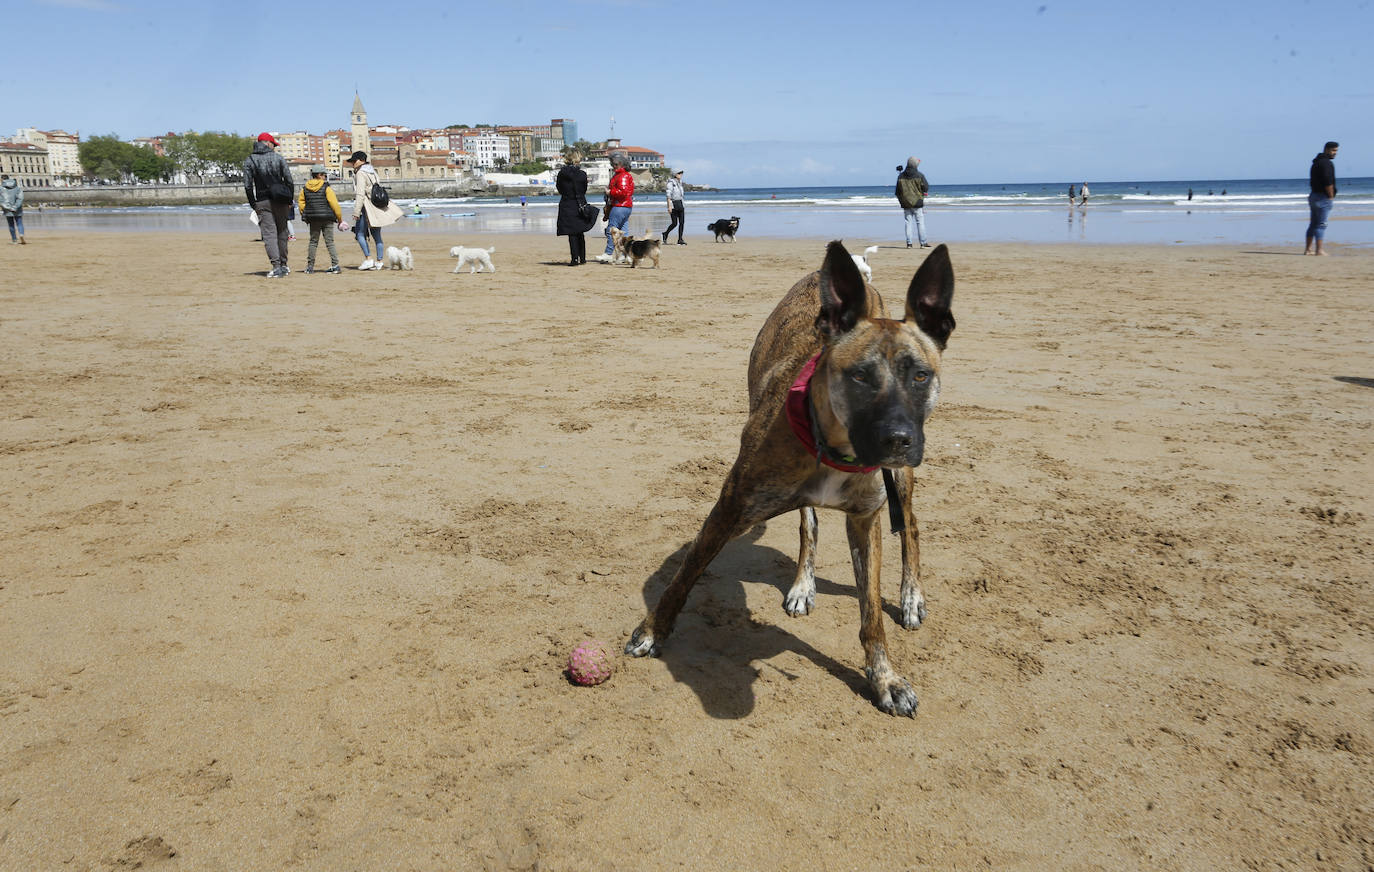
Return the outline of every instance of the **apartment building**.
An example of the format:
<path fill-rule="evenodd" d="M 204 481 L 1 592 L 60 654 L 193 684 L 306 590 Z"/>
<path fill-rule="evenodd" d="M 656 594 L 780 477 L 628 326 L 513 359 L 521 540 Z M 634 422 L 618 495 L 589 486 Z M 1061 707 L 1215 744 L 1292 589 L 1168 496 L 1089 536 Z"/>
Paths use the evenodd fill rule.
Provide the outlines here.
<path fill-rule="evenodd" d="M 492 130 L 484 128 L 463 130 L 462 135 L 462 149 L 472 156 L 474 166 L 483 169 L 494 168 L 499 158 L 506 164 L 511 163 L 510 141 L 507 137 Z"/>
<path fill-rule="evenodd" d="M 17 142 L 0 142 L 0 172 L 18 180 L 21 186 L 27 189 L 53 187 L 53 181 L 49 166 L 47 149 L 31 143 Z"/>
<path fill-rule="evenodd" d="M 79 183 L 82 177 L 82 170 L 79 158 L 79 134 L 68 133 L 62 130 L 50 131 L 43 131 L 32 128 L 22 128 L 17 131 L 14 141 L 35 145 L 46 149 L 48 153 L 48 165 L 54 186 L 66 186 Z"/>
<path fill-rule="evenodd" d="M 550 126 L 550 136 L 561 139 L 564 145 L 573 145 L 578 139 L 578 126 L 575 119 L 552 119 Z"/>

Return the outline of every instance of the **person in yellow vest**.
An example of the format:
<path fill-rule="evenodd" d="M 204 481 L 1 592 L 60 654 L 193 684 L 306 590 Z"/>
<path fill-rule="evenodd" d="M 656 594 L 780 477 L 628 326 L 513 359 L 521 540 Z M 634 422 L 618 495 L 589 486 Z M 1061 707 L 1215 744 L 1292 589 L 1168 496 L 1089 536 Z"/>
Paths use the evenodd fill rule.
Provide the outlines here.
<path fill-rule="evenodd" d="M 310 228 L 310 237 L 305 274 L 314 273 L 314 265 L 319 240 L 322 235 L 331 260 L 331 267 L 324 272 L 338 275 L 341 271 L 334 239 L 335 224 L 344 228 L 341 209 L 333 190 L 328 184 L 326 167 L 314 164 L 311 168 L 311 177 L 298 192 L 297 209 Z"/>

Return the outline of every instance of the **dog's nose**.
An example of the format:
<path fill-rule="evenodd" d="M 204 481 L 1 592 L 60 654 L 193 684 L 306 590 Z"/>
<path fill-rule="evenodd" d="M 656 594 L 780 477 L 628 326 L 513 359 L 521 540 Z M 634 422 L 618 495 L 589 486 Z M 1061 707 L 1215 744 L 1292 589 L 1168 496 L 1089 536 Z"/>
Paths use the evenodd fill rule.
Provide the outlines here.
<path fill-rule="evenodd" d="M 890 455 L 906 453 L 910 448 L 914 439 L 914 432 L 908 428 L 899 428 L 891 431 L 885 436 L 884 445 Z"/>

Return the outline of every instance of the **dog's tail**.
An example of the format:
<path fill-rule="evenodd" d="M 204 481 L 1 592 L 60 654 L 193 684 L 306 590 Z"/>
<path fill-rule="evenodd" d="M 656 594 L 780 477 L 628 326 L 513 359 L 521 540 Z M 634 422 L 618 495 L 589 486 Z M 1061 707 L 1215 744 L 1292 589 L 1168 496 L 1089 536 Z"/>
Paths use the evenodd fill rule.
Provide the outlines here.
<path fill-rule="evenodd" d="M 494 252 L 497 249 L 493 246 L 486 249 L 489 254 Z"/>
<path fill-rule="evenodd" d="M 866 248 L 863 253 L 863 260 L 868 264 L 869 255 L 877 253 L 880 246 L 874 245 Z"/>

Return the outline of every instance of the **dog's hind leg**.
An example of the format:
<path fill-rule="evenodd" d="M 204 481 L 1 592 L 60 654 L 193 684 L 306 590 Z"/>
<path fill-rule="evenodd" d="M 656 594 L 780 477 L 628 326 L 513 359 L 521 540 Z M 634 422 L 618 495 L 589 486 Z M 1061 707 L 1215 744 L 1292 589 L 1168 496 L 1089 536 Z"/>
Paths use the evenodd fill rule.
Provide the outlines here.
<path fill-rule="evenodd" d="M 879 509 L 868 514 L 847 514 L 846 527 L 858 592 L 861 622 L 860 639 L 865 655 L 865 673 L 875 694 L 877 706 L 884 712 L 914 717 L 918 703 L 916 695 L 909 682 L 893 670 L 887 657 L 880 581 L 882 538 Z"/>
<path fill-rule="evenodd" d="M 920 555 L 918 523 L 912 503 L 914 487 L 915 471 L 910 467 L 893 472 L 901 505 L 905 528 L 901 535 L 902 557 L 902 574 L 900 590 L 901 625 L 909 630 L 918 628 L 927 617 L 927 607 L 920 583 Z"/>
<path fill-rule="evenodd" d="M 818 534 L 818 522 L 815 509 L 809 506 L 800 509 L 800 549 L 794 581 L 784 600 L 784 610 L 789 615 L 794 617 L 808 615 L 814 608 L 816 591 L 815 574 L 815 552 Z"/>
<path fill-rule="evenodd" d="M 760 522 L 778 513 L 753 505 L 736 488 L 739 472 L 737 467 L 729 474 L 721 496 L 707 517 L 701 529 L 689 547 L 676 573 L 654 608 L 634 632 L 624 648 L 626 654 L 637 657 L 657 655 L 662 644 L 670 634 L 689 593 L 705 569 L 727 543 Z"/>

